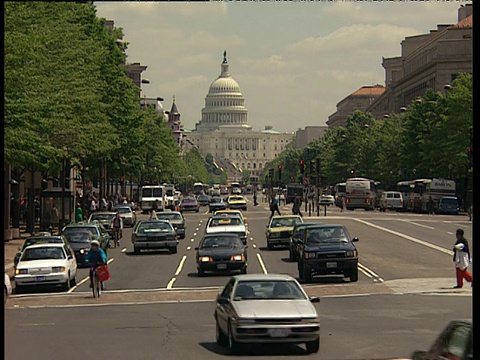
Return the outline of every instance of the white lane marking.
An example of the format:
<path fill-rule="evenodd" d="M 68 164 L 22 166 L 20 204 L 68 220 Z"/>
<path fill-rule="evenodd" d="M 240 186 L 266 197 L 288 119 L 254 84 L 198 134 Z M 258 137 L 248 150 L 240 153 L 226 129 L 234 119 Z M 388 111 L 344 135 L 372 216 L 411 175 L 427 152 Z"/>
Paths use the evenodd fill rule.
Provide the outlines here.
<path fill-rule="evenodd" d="M 186 259 L 188 258 L 186 257 L 188 256 L 184 255 L 181 260 L 177 269 L 175 273 L 175 276 L 178 276 L 182 270 L 184 264 Z"/>
<path fill-rule="evenodd" d="M 268 274 L 268 272 L 266 268 L 262 258 L 260 254 L 258 252 L 256 255 L 261 267 L 264 274 Z"/>
<path fill-rule="evenodd" d="M 196 231 L 200 230 L 198 229 L 200 228 L 196 228 Z"/>
<path fill-rule="evenodd" d="M 360 263 L 358 263 L 358 265 L 361 271 L 365 273 L 366 272 L 372 275 L 373 278 L 375 278 L 374 281 L 377 280 L 381 282 L 384 282 L 384 279 L 382 278 L 372 270 L 367 267 L 364 265 Z"/>
<path fill-rule="evenodd" d="M 351 219 L 362 223 L 363 223 L 374 228 L 385 231 L 408 240 L 416 243 L 430 248 L 444 253 L 449 255 L 453 255 L 453 251 L 449 250 L 446 249 L 436 245 L 421 240 L 401 233 L 382 227 L 366 221 L 360 219 L 354 218 Z"/>
<path fill-rule="evenodd" d="M 448 233 L 446 234 L 453 235 L 453 232 L 446 232 Z"/>
<path fill-rule="evenodd" d="M 250 237 L 250 240 L 253 241 L 254 240 L 253 237 Z"/>
<path fill-rule="evenodd" d="M 196 236 L 197 234 L 198 233 L 194 233 L 193 236 Z"/>
<path fill-rule="evenodd" d="M 89 275 L 83 279 L 79 282 L 76 283 L 71 289 L 66 292 L 68 293 L 72 293 L 74 291 L 81 285 L 88 281 L 89 281 Z M 111 258 L 107 260 L 107 264 L 108 264 L 112 263 L 115 259 L 116 258 Z"/>
<path fill-rule="evenodd" d="M 434 230 L 435 228 L 433 227 L 421 224 L 411 221 L 403 219 L 401 221 L 412 224 L 418 226 Z"/>
<path fill-rule="evenodd" d="M 193 238 L 189 241 L 194 242 L 195 240 Z"/>
<path fill-rule="evenodd" d="M 187 251 L 191 249 L 191 246 L 187 246 Z"/>
<path fill-rule="evenodd" d="M 19 326 L 25 327 L 26 326 L 52 326 L 56 324 L 54 323 L 30 323 L 26 324 L 20 324 Z"/>
<path fill-rule="evenodd" d="M 251 245 L 254 247 L 252 248 L 256 248 L 257 247 L 256 244 Z"/>
<path fill-rule="evenodd" d="M 127 250 L 127 248 L 124 248 L 120 251 L 123 253 L 125 253 Z"/>
<path fill-rule="evenodd" d="M 167 285 L 167 289 L 171 289 L 172 288 L 174 283 L 176 279 L 174 276 L 169 282 Z"/>

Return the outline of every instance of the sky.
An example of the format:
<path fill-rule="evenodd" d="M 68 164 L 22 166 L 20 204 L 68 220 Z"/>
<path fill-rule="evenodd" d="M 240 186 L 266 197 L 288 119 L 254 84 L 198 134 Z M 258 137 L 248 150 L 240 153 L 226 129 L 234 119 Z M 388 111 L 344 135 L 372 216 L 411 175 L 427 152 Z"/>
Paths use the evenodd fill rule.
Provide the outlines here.
<path fill-rule="evenodd" d="M 151 83 L 142 86 L 142 97 L 162 97 L 165 110 L 170 110 L 174 98 L 185 129 L 193 129 L 200 119 L 210 85 L 220 74 L 224 50 L 226 50 L 231 75 L 240 85 L 248 112 L 248 122 L 254 130 L 262 130 L 268 125 L 281 132 L 292 132 L 307 126 L 325 126 L 329 116 L 336 112 L 336 104 L 363 86 L 385 85 L 385 71 L 382 65 L 383 58 L 401 57 L 401 42 L 407 37 L 426 34 L 440 25 L 458 23 L 458 10 L 463 1 L 289 1 L 271 1 L 264 1 L 164 2 L 127 1 L 123 2 L 95 2 L 98 17 L 114 21 L 116 27 L 123 29 L 124 39 L 128 44 L 127 63 L 138 62 L 149 67 L 141 75 Z"/>

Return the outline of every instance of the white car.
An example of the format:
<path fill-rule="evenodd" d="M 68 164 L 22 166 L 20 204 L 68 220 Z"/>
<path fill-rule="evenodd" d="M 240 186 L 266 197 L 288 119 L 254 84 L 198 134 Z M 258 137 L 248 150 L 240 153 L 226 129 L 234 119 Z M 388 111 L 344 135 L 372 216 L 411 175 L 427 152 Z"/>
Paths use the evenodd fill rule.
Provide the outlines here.
<path fill-rule="evenodd" d="M 242 219 L 239 215 L 229 214 L 222 214 L 218 215 L 215 215 L 209 218 L 205 230 L 205 234 L 226 233 L 235 233 L 239 235 L 243 243 L 246 244 L 247 242 L 247 229 L 245 224 Z"/>
<path fill-rule="evenodd" d="M 321 195 L 319 202 L 319 205 L 323 206 L 324 205 L 330 206 L 331 205 L 333 206 L 335 203 L 335 199 L 333 195 Z"/>
<path fill-rule="evenodd" d="M 66 290 L 76 283 L 77 263 L 73 251 L 68 247 L 63 244 L 38 244 L 29 246 L 24 249 L 16 267 L 15 276 L 15 292 L 18 293 L 29 286 L 53 286 L 60 285 Z"/>
<path fill-rule="evenodd" d="M 6 304 L 7 298 L 8 296 L 12 294 L 12 287 L 10 279 L 7 273 L 5 273 L 5 277 L 4 292 L 4 301 Z"/>

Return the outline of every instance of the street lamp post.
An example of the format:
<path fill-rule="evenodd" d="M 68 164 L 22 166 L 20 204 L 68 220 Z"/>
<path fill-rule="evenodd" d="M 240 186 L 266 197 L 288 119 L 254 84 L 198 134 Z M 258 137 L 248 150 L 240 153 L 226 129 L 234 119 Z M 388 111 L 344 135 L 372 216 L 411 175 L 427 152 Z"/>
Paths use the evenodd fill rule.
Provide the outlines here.
<path fill-rule="evenodd" d="M 66 163 L 67 149 L 64 145 L 63 149 L 62 168 L 62 174 L 61 178 L 62 186 L 62 206 L 61 223 L 59 226 L 59 231 L 61 230 L 64 225 L 65 227 L 65 196 L 66 188 L 65 184 L 66 180 Z"/>

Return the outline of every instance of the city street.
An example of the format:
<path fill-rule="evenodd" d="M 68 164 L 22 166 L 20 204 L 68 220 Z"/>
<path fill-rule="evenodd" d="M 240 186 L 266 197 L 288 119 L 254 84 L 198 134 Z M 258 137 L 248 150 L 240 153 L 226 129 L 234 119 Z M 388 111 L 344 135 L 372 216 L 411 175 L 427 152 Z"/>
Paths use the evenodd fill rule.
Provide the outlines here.
<path fill-rule="evenodd" d="M 110 249 L 108 253 L 112 278 L 106 283 L 107 289 L 100 299 L 93 299 L 87 281 L 88 269 L 80 269 L 77 275 L 77 285 L 68 293 L 51 293 L 41 292 L 11 296 L 6 304 L 7 358 L 16 359 L 32 357 L 43 358 L 64 356 L 75 359 L 95 354 L 107 358 L 132 359 L 136 351 L 142 350 L 142 359 L 215 358 L 225 355 L 226 350 L 216 347 L 213 314 L 215 296 L 228 279 L 228 274 L 215 275 L 199 278 L 196 271 L 195 250 L 202 236 L 207 218 L 206 207 L 198 213 L 186 213 L 187 237 L 180 242 L 177 254 L 155 251 L 134 255 L 130 239 L 131 229 L 125 229 L 120 248 Z M 321 277 L 304 287 L 310 295 L 320 296 L 322 302 L 316 305 L 322 321 L 320 359 L 376 359 L 409 356 L 413 350 L 426 348 L 450 319 L 471 317 L 472 293 L 468 283 L 461 289 L 451 289 L 455 284 L 455 274 L 452 259 L 452 250 L 456 228 L 462 228 L 472 247 L 472 226 L 466 215 L 449 216 L 388 212 L 366 212 L 362 210 L 340 212 L 339 208 L 327 207 L 327 216 L 304 218 L 307 222 L 337 223 L 346 225 L 352 237 L 359 237 L 359 279 L 356 284 L 340 277 Z M 265 203 L 253 208 L 251 200 L 245 213 L 250 233 L 248 240 L 248 273 L 286 273 L 298 278 L 296 263 L 288 261 L 288 249 L 266 250 L 265 229 L 270 214 Z M 263 347 L 247 350 L 264 357 L 283 355 L 304 355 L 303 347 L 280 348 Z M 90 346 L 91 323 L 96 323 L 95 342 L 102 345 L 98 348 Z M 72 353 L 66 336 L 76 342 L 86 344 Z M 54 330 L 58 346 L 52 347 L 47 339 Z M 283 213 L 292 212 L 289 206 L 282 208 Z M 20 346 L 26 342 L 33 346 Z"/>

